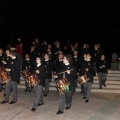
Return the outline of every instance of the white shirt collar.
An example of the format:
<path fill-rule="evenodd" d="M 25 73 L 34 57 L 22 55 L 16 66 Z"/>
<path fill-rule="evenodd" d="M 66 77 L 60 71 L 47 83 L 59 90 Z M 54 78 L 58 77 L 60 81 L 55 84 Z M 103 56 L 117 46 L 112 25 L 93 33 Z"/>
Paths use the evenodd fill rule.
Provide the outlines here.
<path fill-rule="evenodd" d="M 49 59 L 44 60 L 47 62 Z"/>
<path fill-rule="evenodd" d="M 37 68 L 38 67 L 42 64 L 37 64 Z"/>
<path fill-rule="evenodd" d="M 77 58 L 77 56 L 74 56 L 74 58 Z"/>
<path fill-rule="evenodd" d="M 11 58 L 14 59 L 16 59 L 16 57 Z"/>
<path fill-rule="evenodd" d="M 64 60 L 59 60 L 59 62 L 63 61 Z"/>
<path fill-rule="evenodd" d="M 64 64 L 67 65 L 69 65 L 69 63 Z"/>
<path fill-rule="evenodd" d="M 29 61 L 31 59 L 26 59 L 24 60 Z"/>
<path fill-rule="evenodd" d="M 91 61 L 89 60 L 91 59 L 87 60 L 85 61 Z"/>

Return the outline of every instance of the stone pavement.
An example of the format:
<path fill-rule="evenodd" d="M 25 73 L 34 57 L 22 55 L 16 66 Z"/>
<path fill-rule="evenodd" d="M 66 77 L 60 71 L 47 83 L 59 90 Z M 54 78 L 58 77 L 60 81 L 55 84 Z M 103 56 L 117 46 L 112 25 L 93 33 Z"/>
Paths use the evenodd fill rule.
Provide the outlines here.
<path fill-rule="evenodd" d="M 75 92 L 73 98 L 73 104 L 71 108 L 72 109 L 66 110 L 65 109 L 64 114 L 58 115 L 56 115 L 57 110 L 58 106 L 58 95 L 56 91 L 50 91 L 49 95 L 46 97 L 44 97 L 44 105 L 38 107 L 36 111 L 34 112 L 31 111 L 35 95 L 33 90 L 31 93 L 27 92 L 24 92 L 24 89 L 20 89 L 19 87 L 18 92 L 18 99 L 17 103 L 13 104 L 12 105 L 7 103 L 5 104 L 0 104 L 0 120 L 120 120 L 120 94 L 114 93 L 99 93 L 93 92 L 91 93 L 91 97 L 89 103 L 85 103 L 85 100 L 81 98 L 84 96 L 79 92 Z M 3 99 L 3 95 L 4 91 L 2 92 L 0 92 L 0 101 L 4 100 Z M 10 98 L 10 102 L 12 99 L 12 93 L 11 91 Z"/>

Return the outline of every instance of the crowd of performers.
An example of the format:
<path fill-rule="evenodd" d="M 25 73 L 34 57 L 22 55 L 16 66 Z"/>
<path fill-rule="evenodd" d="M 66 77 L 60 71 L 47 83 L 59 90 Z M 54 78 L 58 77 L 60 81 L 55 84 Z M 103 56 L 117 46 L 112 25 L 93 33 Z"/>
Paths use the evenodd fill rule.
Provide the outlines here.
<path fill-rule="evenodd" d="M 89 44 L 84 43 L 82 47 L 81 46 L 80 48 L 78 43 L 71 44 L 68 48 L 68 46 L 61 45 L 59 41 L 55 41 L 53 45 L 52 44 L 48 44 L 46 40 L 41 43 L 40 44 L 39 39 L 35 39 L 31 45 L 27 52 L 23 53 L 22 46 L 24 45 L 21 43 L 17 45 L 16 44 L 16 49 L 13 50 L 11 47 L 7 47 L 4 52 L 1 48 L 0 51 L 0 68 L 1 66 L 0 75 L 0 90 L 1 92 L 4 88 L 4 97 L 2 102 L 1 100 L 1 104 L 10 103 L 8 104 L 13 104 L 17 102 L 17 98 L 18 90 L 17 86 L 20 82 L 21 71 L 23 71 L 28 72 L 28 76 L 24 76 L 25 84 L 25 92 L 31 92 L 31 90 L 35 90 L 35 97 L 33 105 L 31 111 L 35 111 L 36 110 L 38 106 L 40 106 L 44 104 L 43 97 L 48 97 L 46 96 L 50 93 L 49 92 L 50 83 L 53 77 L 56 83 L 56 90 L 59 94 L 58 93 L 59 99 L 58 110 L 56 114 L 60 114 L 64 113 L 64 109 L 70 109 L 72 106 L 72 98 L 74 94 L 73 94 L 76 90 L 76 88 L 82 76 L 86 75 L 88 79 L 84 83 L 80 84 L 81 86 L 80 88 L 83 95 L 83 99 L 85 99 L 85 102 L 88 103 L 90 99 L 90 97 L 92 85 L 94 81 L 94 76 L 98 76 L 99 80 L 99 87 L 101 90 L 103 86 L 106 87 L 106 83 L 108 70 L 108 62 L 105 55 L 103 50 L 100 46 L 100 44 L 95 44 L 92 49 L 90 48 Z M 2 80 L 2 67 L 8 74 L 9 77 L 10 75 L 10 80 L 8 80 L 5 84 Z M 29 79 L 37 79 L 37 83 L 33 86 L 31 86 Z M 64 81 L 66 84 L 65 88 L 61 90 L 59 84 Z M 13 97 L 12 101 L 9 101 L 10 90 L 11 91 L 13 92 Z"/>

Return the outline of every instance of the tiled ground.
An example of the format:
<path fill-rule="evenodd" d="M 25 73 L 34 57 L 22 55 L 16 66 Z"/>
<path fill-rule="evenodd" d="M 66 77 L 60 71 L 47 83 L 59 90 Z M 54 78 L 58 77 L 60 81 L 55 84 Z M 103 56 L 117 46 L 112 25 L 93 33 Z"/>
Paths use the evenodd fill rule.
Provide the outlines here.
<path fill-rule="evenodd" d="M 58 115 L 56 115 L 58 102 L 58 95 L 56 91 L 50 91 L 49 95 L 46 97 L 44 97 L 44 104 L 43 106 L 39 106 L 35 112 L 32 112 L 31 110 L 35 95 L 33 90 L 31 93 L 27 92 L 24 92 L 24 89 L 19 89 L 18 94 L 18 100 L 16 104 L 11 105 L 7 103 L 5 104 L 0 104 L 0 120 L 120 120 L 120 94 L 113 93 L 115 94 L 107 93 L 91 93 L 90 103 L 84 103 L 86 102 L 82 99 L 83 95 L 81 93 L 77 92 L 74 93 L 73 100 L 73 105 L 70 110 L 65 110 L 64 114 Z M 3 93 L 5 92 L 0 92 L 0 101 L 4 100 L 3 99 Z M 12 100 L 12 93 L 11 91 L 10 100 Z"/>

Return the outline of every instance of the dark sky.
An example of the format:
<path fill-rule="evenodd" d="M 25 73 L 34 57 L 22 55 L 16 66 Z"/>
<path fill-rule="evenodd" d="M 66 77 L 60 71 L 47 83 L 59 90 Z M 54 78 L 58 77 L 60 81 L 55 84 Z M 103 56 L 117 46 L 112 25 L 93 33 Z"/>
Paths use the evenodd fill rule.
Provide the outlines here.
<path fill-rule="evenodd" d="M 9 42 L 11 42 L 15 43 L 17 37 L 19 36 L 26 42 L 30 41 L 37 37 L 42 40 L 60 40 L 64 42 L 68 39 L 72 41 L 79 41 L 79 43 L 87 42 L 91 44 L 98 43 L 100 43 L 103 47 L 105 49 L 108 51 L 114 51 L 119 50 L 119 46 L 117 42 L 120 38 L 120 27 L 119 10 L 120 12 L 119 4 L 113 2 L 111 3 L 106 3 L 100 2 L 102 3 L 83 2 L 63 0 L 41 0 L 43 1 L 37 0 L 16 0 L 11 1 L 7 0 L 1 0 L 0 3 L 0 18 L 1 30 L 3 33 L 1 36 Z"/>

